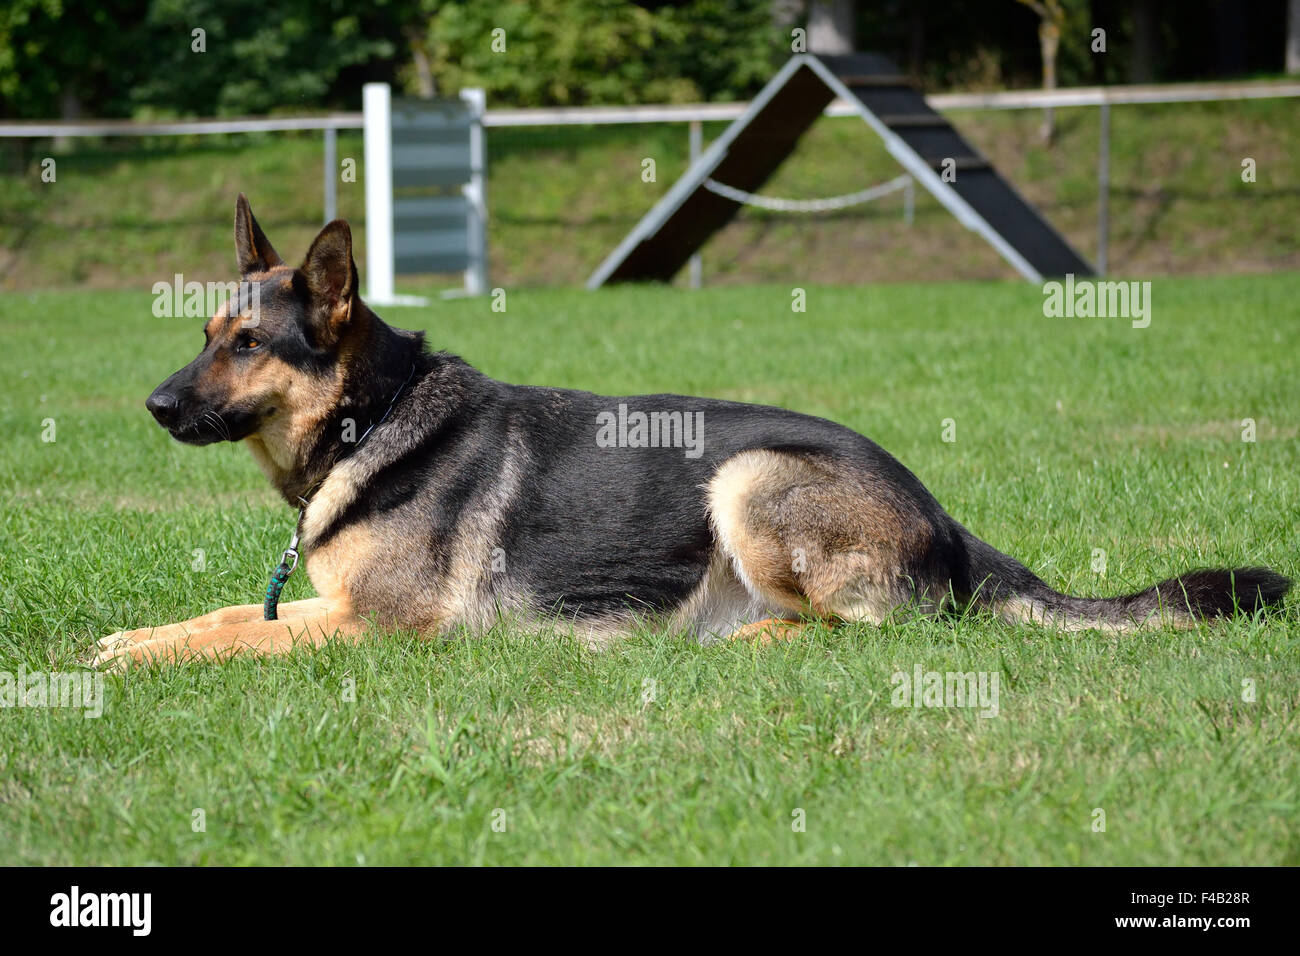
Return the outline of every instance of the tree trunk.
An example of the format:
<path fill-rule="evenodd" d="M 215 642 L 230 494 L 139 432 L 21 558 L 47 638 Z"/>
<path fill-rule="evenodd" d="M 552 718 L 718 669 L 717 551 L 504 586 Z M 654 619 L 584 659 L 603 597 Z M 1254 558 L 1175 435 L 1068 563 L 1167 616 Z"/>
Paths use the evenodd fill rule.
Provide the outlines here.
<path fill-rule="evenodd" d="M 416 78 L 417 96 L 426 99 L 433 99 L 436 94 L 436 87 L 432 72 L 431 62 L 426 49 L 426 35 L 421 31 L 408 28 L 407 37 L 410 46 L 413 64 Z"/>
<path fill-rule="evenodd" d="M 1040 23 L 1039 34 L 1043 73 L 1043 89 L 1048 91 L 1057 89 L 1057 77 L 1056 64 L 1060 39 L 1060 28 L 1056 23 L 1045 20 Z M 1053 141 L 1055 133 L 1054 108 L 1049 106 L 1044 109 L 1043 124 L 1040 131 L 1042 140 L 1049 144 Z"/>
<path fill-rule="evenodd" d="M 1155 71 L 1154 66 L 1156 35 L 1156 19 L 1153 0 L 1135 0 L 1133 8 L 1133 33 L 1129 63 L 1129 83 L 1149 83 L 1154 82 Z"/>
<path fill-rule="evenodd" d="M 921 79 L 924 69 L 925 39 L 925 17 L 924 0 L 917 0 L 912 7 L 909 25 L 909 54 L 908 71 L 914 78 Z"/>
<path fill-rule="evenodd" d="M 1300 0 L 1289 0 L 1288 9 L 1286 56 L 1285 61 L 1285 69 L 1288 74 L 1295 74 L 1300 73 Z"/>
<path fill-rule="evenodd" d="M 60 94 L 60 120 L 76 120 L 82 118 L 83 112 L 82 104 L 78 96 L 73 90 L 66 88 Z M 57 154 L 64 154 L 70 152 L 73 147 L 74 137 L 66 136 L 54 136 L 51 150 Z"/>
<path fill-rule="evenodd" d="M 809 52 L 832 55 L 851 53 L 855 50 L 854 33 L 854 0 L 812 0 L 809 11 L 807 30 Z"/>

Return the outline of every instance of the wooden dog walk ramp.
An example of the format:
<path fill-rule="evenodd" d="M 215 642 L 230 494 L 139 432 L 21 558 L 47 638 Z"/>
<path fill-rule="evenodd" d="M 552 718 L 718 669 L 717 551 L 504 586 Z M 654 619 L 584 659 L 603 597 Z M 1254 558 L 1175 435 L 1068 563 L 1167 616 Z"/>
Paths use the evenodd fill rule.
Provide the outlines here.
<path fill-rule="evenodd" d="M 708 180 L 748 193 L 756 192 L 791 153 L 799 139 L 836 96 L 844 99 L 882 139 L 891 155 L 966 226 L 982 235 L 1021 275 L 1034 282 L 1071 273 L 1078 277 L 1093 276 L 1094 269 L 957 131 L 946 118 L 929 107 L 925 99 L 887 58 L 873 54 L 828 56 L 794 55 L 744 111 L 654 206 L 586 281 L 592 290 L 608 282 L 669 281 L 703 244 L 734 217 L 742 203 L 707 188 Z"/>

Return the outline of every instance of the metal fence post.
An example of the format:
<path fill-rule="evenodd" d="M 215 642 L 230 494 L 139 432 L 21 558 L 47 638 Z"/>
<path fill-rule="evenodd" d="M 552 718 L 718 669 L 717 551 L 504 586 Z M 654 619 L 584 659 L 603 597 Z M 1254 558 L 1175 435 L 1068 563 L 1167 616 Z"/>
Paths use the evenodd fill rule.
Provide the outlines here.
<path fill-rule="evenodd" d="M 324 220 L 326 224 L 337 218 L 337 129 L 328 126 L 324 131 Z"/>
<path fill-rule="evenodd" d="M 1098 185 L 1098 240 L 1097 269 L 1099 276 L 1106 276 L 1108 267 L 1108 208 L 1110 173 L 1109 167 L 1110 107 L 1108 102 L 1102 101 L 1100 108 L 1100 143 Z"/>
<path fill-rule="evenodd" d="M 702 151 L 702 124 L 700 120 L 694 119 L 689 122 L 689 162 L 692 166 L 698 159 Z M 693 289 L 699 289 L 702 284 L 702 260 L 700 252 L 696 252 L 689 260 L 689 286 Z"/>

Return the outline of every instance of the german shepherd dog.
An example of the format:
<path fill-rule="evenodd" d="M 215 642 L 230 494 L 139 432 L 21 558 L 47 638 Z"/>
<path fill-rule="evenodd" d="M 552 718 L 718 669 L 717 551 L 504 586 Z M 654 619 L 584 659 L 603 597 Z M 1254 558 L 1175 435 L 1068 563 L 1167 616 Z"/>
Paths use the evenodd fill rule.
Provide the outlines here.
<path fill-rule="evenodd" d="M 234 241 L 242 281 L 256 290 L 257 315 L 241 299 L 220 309 L 206 325 L 203 351 L 151 393 L 146 407 L 173 438 L 192 445 L 241 440 L 287 503 L 299 507 L 300 548 L 318 597 L 282 605 L 278 620 L 264 620 L 262 604 L 225 608 L 182 623 L 116 633 L 98 645 L 100 664 L 290 650 L 295 644 L 360 639 L 369 625 L 436 634 L 459 628 L 482 632 L 506 615 L 536 627 L 558 625 L 597 645 L 646 623 L 701 637 L 783 638 L 811 620 L 879 622 L 902 608 L 929 614 L 973 604 L 1007 620 L 1038 622 L 1055 628 L 1121 631 L 1163 623 L 1178 625 L 1279 604 L 1291 581 L 1265 568 L 1193 571 L 1124 597 L 1082 598 L 1058 593 L 1018 562 L 978 538 L 947 514 L 915 476 L 874 442 L 836 423 L 776 408 L 666 394 L 616 397 L 495 382 L 453 355 L 428 350 L 423 334 L 391 328 L 360 300 L 348 223 L 333 221 L 318 234 L 299 269 L 284 264 L 239 196 Z"/>

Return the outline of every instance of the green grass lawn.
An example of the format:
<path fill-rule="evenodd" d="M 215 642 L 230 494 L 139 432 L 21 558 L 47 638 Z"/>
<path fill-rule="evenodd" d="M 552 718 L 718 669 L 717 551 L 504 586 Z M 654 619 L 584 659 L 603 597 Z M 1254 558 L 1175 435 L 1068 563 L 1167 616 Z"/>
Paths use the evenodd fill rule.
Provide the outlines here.
<path fill-rule="evenodd" d="M 739 644 L 703 648 L 672 634 L 646 633 L 604 652 L 508 633 L 426 640 L 405 634 L 283 658 L 143 670 L 108 678 L 102 718 L 64 709 L 0 709 L 0 863 L 457 863 L 1300 864 L 1300 616 L 1295 598 L 1275 617 L 1128 637 L 1058 633 L 976 617 L 845 628 L 767 650 Z M 782 405 L 839 420 L 875 438 L 915 471 L 957 519 L 1064 590 L 1115 595 L 1192 566 L 1264 563 L 1296 575 L 1300 472 L 1297 440 L 1300 273 L 1251 278 L 1156 280 L 1149 329 L 1118 319 L 1044 319 L 1037 286 L 997 283 L 808 287 L 808 313 L 791 314 L 789 287 L 511 292 L 503 315 L 474 300 L 385 313 L 505 380 L 623 392 L 670 390 Z M 98 635 L 256 600 L 293 523 L 242 448 L 178 446 L 149 420 L 143 398 L 200 347 L 199 320 L 157 320 L 138 291 L 0 295 L 0 671 L 72 669 Z M 994 672 L 1001 682 L 999 715 L 986 720 L 970 709 L 892 707 L 892 673 L 924 670 Z M 284 599 L 311 595 L 300 575 Z M 956 442 L 942 441 L 943 420 L 954 419 Z M 1255 421 L 1256 442 L 1241 440 L 1245 418 Z"/>

